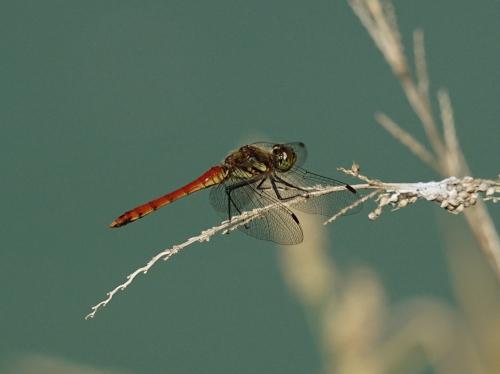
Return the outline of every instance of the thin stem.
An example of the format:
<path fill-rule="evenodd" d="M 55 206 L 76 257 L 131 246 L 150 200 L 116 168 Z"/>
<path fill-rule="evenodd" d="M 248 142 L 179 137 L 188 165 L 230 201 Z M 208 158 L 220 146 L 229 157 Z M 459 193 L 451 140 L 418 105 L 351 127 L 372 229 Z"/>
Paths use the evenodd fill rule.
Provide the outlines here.
<path fill-rule="evenodd" d="M 378 205 L 375 210 L 368 215 L 371 220 L 379 217 L 384 207 L 391 206 L 395 209 L 403 208 L 414 203 L 419 199 L 436 202 L 444 209 L 451 213 L 460 213 L 466 208 L 475 204 L 479 196 L 500 198 L 500 182 L 482 179 L 475 179 L 470 177 L 458 178 L 452 177 L 436 182 L 398 183 L 387 183 L 359 174 L 359 166 L 351 169 L 338 169 L 367 183 L 350 185 L 359 192 L 366 190 L 370 191 L 367 195 L 360 194 L 358 198 L 328 219 L 325 224 L 330 223 L 366 201 L 373 199 Z M 224 221 L 219 225 L 206 230 L 182 243 L 161 251 L 153 257 L 143 266 L 138 268 L 126 277 L 126 281 L 115 287 L 112 291 L 108 292 L 106 298 L 91 308 L 91 312 L 84 318 L 88 319 L 93 318 L 98 310 L 106 306 L 118 292 L 126 289 L 139 274 L 145 274 L 160 260 L 168 260 L 174 255 L 189 246 L 197 242 L 207 241 L 214 235 L 234 230 L 260 217 L 265 213 L 282 206 L 293 207 L 312 198 L 333 193 L 346 191 L 345 186 L 317 186 L 308 191 L 286 201 L 277 201 L 271 204 L 235 216 L 230 220 Z M 500 269 L 500 259 L 494 257 L 497 264 L 496 270 Z"/>

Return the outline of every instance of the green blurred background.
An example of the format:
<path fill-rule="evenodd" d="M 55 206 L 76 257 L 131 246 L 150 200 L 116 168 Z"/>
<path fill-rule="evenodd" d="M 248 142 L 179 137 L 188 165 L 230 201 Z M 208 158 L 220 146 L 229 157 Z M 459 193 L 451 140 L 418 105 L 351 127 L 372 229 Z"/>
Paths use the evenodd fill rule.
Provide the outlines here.
<path fill-rule="evenodd" d="M 267 373 L 320 373 L 322 365 L 318 346 L 303 310 L 285 284 L 277 264 L 278 246 L 236 233 L 193 246 L 139 279 L 88 322 L 83 316 L 130 272 L 163 248 L 176 244 L 219 221 L 209 204 L 207 191 L 198 193 L 125 228 L 111 231 L 106 226 L 125 210 L 188 182 L 240 145 L 258 140 L 306 142 L 309 149 L 308 169 L 342 179 L 334 169 L 357 160 L 365 174 L 389 181 L 422 181 L 438 178 L 373 122 L 373 112 L 383 110 L 423 140 L 423 134 L 393 75 L 345 1 L 3 1 L 0 6 L 0 90 L 1 204 L 0 301 L 0 369 L 15 373 L 12 362 L 27 357 L 38 356 L 127 373 L 198 373 L 202 372 Z M 405 42 L 410 42 L 413 28 L 424 28 L 432 90 L 444 85 L 450 90 L 462 146 L 476 177 L 495 177 L 498 173 L 498 108 L 500 69 L 500 2 L 444 1 L 395 3 Z M 392 304 L 417 295 L 430 295 L 455 303 L 437 222 L 447 214 L 428 204 L 421 203 L 370 223 L 366 217 L 370 207 L 327 228 L 333 246 L 328 250 L 342 272 L 363 264 L 377 271 Z M 494 222 L 499 222 L 500 210 L 491 208 Z"/>

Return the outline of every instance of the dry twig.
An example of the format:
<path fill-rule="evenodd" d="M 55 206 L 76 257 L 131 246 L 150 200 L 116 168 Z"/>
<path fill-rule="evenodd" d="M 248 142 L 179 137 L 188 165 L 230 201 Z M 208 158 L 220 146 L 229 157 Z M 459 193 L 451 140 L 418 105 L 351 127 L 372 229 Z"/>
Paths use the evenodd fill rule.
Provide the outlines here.
<path fill-rule="evenodd" d="M 361 191 L 371 190 L 367 195 L 360 194 L 359 199 L 324 222 L 328 224 L 371 198 L 377 203 L 377 207 L 367 216 L 372 220 L 378 218 L 385 207 L 391 206 L 393 211 L 410 205 L 421 199 L 438 203 L 440 207 L 452 213 L 460 213 L 465 209 L 475 204 L 479 198 L 494 202 L 500 199 L 500 182 L 469 177 L 460 178 L 450 177 L 438 182 L 396 183 L 387 183 L 359 174 L 359 165 L 355 165 L 350 169 L 339 168 L 343 172 L 359 179 L 366 183 L 352 185 L 356 190 Z M 161 258 L 166 261 L 183 249 L 197 242 L 207 241 L 216 234 L 232 231 L 255 219 L 260 219 L 264 213 L 282 204 L 291 207 L 308 199 L 327 194 L 345 191 L 345 186 L 316 186 L 312 191 L 283 202 L 277 202 L 264 207 L 253 210 L 234 217 L 229 221 L 224 221 L 219 225 L 206 230 L 182 243 L 161 251 L 146 264 L 128 275 L 125 282 L 119 285 L 109 292 L 104 300 L 93 306 L 91 311 L 85 318 L 93 318 L 99 309 L 106 306 L 118 291 L 122 291 L 129 286 L 140 273 L 146 274 Z"/>
<path fill-rule="evenodd" d="M 407 131 L 390 119 L 387 115 L 377 114 L 375 118 L 379 124 L 425 163 L 437 171 L 443 176 L 458 176 L 471 174 L 458 141 L 451 102 L 448 93 L 443 89 L 438 91 L 438 99 L 443 136 L 438 128 L 436 119 L 432 111 L 431 100 L 429 92 L 429 80 L 425 58 L 425 53 L 423 32 L 419 30 L 414 31 L 415 78 L 413 78 L 411 70 L 401 42 L 401 38 L 394 11 L 390 0 L 349 0 L 350 5 L 370 35 L 398 79 L 411 107 L 419 118 L 433 152 L 430 152 Z M 465 217 L 480 246 L 483 253 L 489 260 L 498 277 L 500 278 L 500 239 L 493 223 L 483 203 L 478 203 L 475 208 L 467 211 Z"/>

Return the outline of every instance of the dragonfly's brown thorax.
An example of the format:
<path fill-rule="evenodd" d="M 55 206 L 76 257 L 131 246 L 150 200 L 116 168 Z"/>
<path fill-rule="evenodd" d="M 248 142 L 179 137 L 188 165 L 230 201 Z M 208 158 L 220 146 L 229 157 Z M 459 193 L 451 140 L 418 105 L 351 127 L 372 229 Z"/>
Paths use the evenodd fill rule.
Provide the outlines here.
<path fill-rule="evenodd" d="M 297 160 L 297 155 L 291 147 L 283 144 L 275 144 L 269 150 L 255 145 L 246 145 L 231 153 L 224 161 L 224 165 L 229 174 L 242 178 L 249 178 L 255 176 L 271 173 L 275 171 L 284 172 L 290 170 Z"/>
<path fill-rule="evenodd" d="M 258 175 L 269 173 L 273 170 L 273 158 L 271 153 L 258 147 L 251 145 L 246 145 L 233 152 L 225 158 L 224 163 L 230 174 L 235 174 L 239 177 L 246 178 Z"/>

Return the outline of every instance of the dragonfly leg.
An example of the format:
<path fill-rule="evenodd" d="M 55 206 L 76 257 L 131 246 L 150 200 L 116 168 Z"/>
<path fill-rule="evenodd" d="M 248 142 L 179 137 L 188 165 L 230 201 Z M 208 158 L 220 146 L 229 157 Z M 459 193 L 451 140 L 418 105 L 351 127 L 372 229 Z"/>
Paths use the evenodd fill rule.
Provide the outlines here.
<path fill-rule="evenodd" d="M 256 189 L 262 190 L 261 185 L 262 187 L 262 185 L 265 181 L 267 178 L 262 178 L 261 182 L 256 186 Z"/>
<path fill-rule="evenodd" d="M 284 201 L 292 199 L 300 195 L 301 194 L 292 195 L 294 196 L 283 197 L 280 193 L 278 188 L 277 187 L 276 182 L 277 181 L 272 178 L 270 178 L 271 184 L 274 191 L 276 195 L 279 200 Z M 290 184 L 286 183 L 284 183 L 278 180 L 278 182 L 279 182 L 295 189 L 296 189 L 296 187 Z"/>
<path fill-rule="evenodd" d="M 226 187 L 226 189 L 225 191 L 227 195 L 228 199 L 228 220 L 231 220 L 232 216 L 231 211 L 231 207 L 232 205 L 235 207 L 239 214 L 241 214 L 241 212 L 237 205 L 234 202 L 231 197 L 231 192 L 236 188 L 232 188 Z"/>
<path fill-rule="evenodd" d="M 271 177 L 270 179 L 272 187 L 278 199 L 283 201 L 291 199 L 297 196 L 298 196 L 298 194 L 294 196 L 288 197 L 285 198 L 281 196 L 278 189 L 276 185 L 276 181 Z M 293 220 L 298 224 L 299 224 L 299 221 L 296 215 L 292 211 L 291 215 Z"/>
<path fill-rule="evenodd" d="M 308 191 L 300 187 L 294 185 L 286 181 L 280 177 L 276 175 L 275 175 L 271 178 L 270 178 L 273 189 L 275 193 L 279 200 L 283 200 L 284 201 L 289 200 L 301 195 L 302 194 L 298 193 L 292 196 L 284 197 L 279 193 L 279 189 L 277 187 L 276 183 L 279 183 L 286 186 L 300 191 L 306 192 Z"/>
<path fill-rule="evenodd" d="M 284 185 L 301 191 L 307 192 L 307 190 L 300 187 L 294 185 L 288 182 L 282 178 L 276 175 L 274 175 L 275 180 Z"/>
<path fill-rule="evenodd" d="M 240 215 L 242 213 L 238 206 L 236 205 L 231 196 L 231 193 L 237 189 L 255 182 L 261 180 L 258 186 L 257 187 L 261 186 L 265 180 L 262 176 L 258 176 L 256 177 L 241 181 L 226 187 L 225 190 L 226 193 L 228 198 L 228 218 L 230 221 L 232 217 L 231 210 L 231 206 L 235 206 L 234 207 Z"/>

